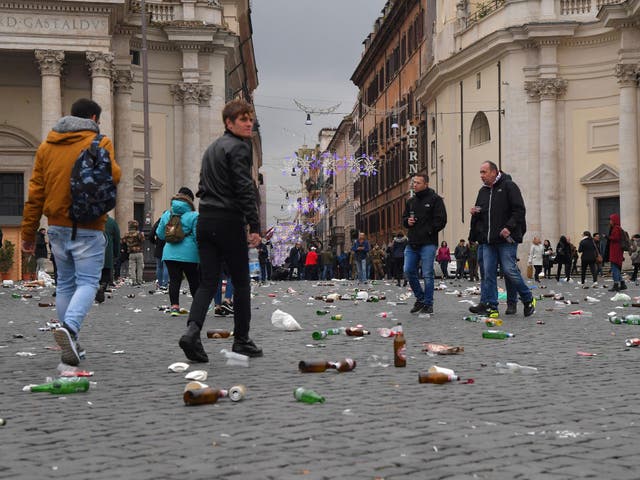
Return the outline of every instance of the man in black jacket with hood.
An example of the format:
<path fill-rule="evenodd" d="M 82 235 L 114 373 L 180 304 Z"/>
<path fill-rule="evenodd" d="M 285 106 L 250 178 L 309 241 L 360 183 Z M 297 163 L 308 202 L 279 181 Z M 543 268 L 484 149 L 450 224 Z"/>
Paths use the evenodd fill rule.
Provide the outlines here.
<path fill-rule="evenodd" d="M 198 362 L 207 362 L 208 358 L 200 339 L 200 333 L 210 304 L 217 290 L 220 277 L 222 260 L 226 264 L 234 286 L 234 335 L 233 352 L 255 357 L 262 356 L 262 350 L 253 343 L 249 336 L 251 314 L 248 246 L 255 249 L 261 240 L 255 185 L 251 176 L 252 158 L 252 147 L 250 141 L 253 131 L 254 118 L 252 106 L 242 100 L 233 100 L 225 105 L 222 114 L 226 132 L 208 147 L 203 156 L 197 195 L 200 199 L 199 206 L 199 215 L 196 231 L 200 261 L 200 284 L 193 300 L 185 334 L 180 339 L 179 344 L 188 359 Z M 248 235 L 246 229 L 247 223 L 250 229 Z"/>
<path fill-rule="evenodd" d="M 438 234 L 447 224 L 447 215 L 443 199 L 432 189 L 428 187 L 428 175 L 420 174 L 412 178 L 415 195 L 406 201 L 403 217 L 403 224 L 408 230 L 408 244 L 405 249 L 404 258 L 404 273 L 416 298 L 416 302 L 410 313 L 433 313 L 434 272 L 433 267 L 438 241 Z M 424 290 L 418 278 L 417 270 L 418 262 L 421 262 L 422 269 L 425 285 Z"/>
<path fill-rule="evenodd" d="M 524 305 L 524 316 L 531 316 L 535 311 L 535 301 L 531 292 L 524 281 L 518 268 L 516 262 L 518 244 L 522 242 L 526 229 L 526 209 L 519 187 L 512 181 L 511 177 L 499 171 L 495 163 L 488 161 L 481 164 L 480 175 L 483 185 L 479 192 L 475 205 L 471 210 L 472 218 L 469 239 L 480 243 L 479 247 L 483 271 L 481 289 L 481 303 L 470 308 L 470 312 L 489 316 L 497 311 L 498 302 L 497 283 L 497 267 L 499 262 L 506 281 L 516 289 Z"/>

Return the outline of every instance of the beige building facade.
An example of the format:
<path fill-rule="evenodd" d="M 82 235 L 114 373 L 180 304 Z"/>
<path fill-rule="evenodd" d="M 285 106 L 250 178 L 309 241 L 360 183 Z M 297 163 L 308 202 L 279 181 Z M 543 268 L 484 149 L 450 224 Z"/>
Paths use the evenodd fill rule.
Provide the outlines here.
<path fill-rule="evenodd" d="M 60 117 L 69 114 L 71 104 L 80 97 L 92 98 L 103 107 L 100 130 L 114 140 L 116 159 L 123 171 L 114 215 L 122 229 L 130 219 L 143 220 L 144 174 L 141 44 L 141 9 L 139 0 L 61 1 L 0 1 L 0 60 L 4 67 L 0 72 L 0 193 L 2 197 L 0 224 L 6 232 L 19 223 L 35 152 L 40 142 Z M 226 101 L 236 97 L 249 100 L 258 83 L 252 40 L 249 0 L 147 0 L 148 36 L 149 133 L 150 138 L 152 218 L 156 219 L 168 206 L 171 197 L 183 184 L 196 192 L 202 152 L 224 130 L 220 112 Z M 257 128 L 254 140 L 254 171 L 256 182 L 261 162 L 261 144 Z"/>
<path fill-rule="evenodd" d="M 640 1 L 584 0 L 507 0 L 494 2 L 427 0 L 426 17 L 431 41 L 424 57 L 426 68 L 415 92 L 426 116 L 427 172 L 431 177 L 431 184 L 445 199 L 450 221 L 442 234 L 449 243 L 468 236 L 469 212 L 480 186 L 479 167 L 483 161 L 492 160 L 513 177 L 520 187 L 526 202 L 528 230 L 523 249 L 528 249 L 533 236 L 549 239 L 554 246 L 563 233 L 578 242 L 584 230 L 608 232 L 608 214 L 620 211 L 624 228 L 632 234 L 640 230 L 640 198 L 638 156 L 638 79 L 640 56 Z"/>

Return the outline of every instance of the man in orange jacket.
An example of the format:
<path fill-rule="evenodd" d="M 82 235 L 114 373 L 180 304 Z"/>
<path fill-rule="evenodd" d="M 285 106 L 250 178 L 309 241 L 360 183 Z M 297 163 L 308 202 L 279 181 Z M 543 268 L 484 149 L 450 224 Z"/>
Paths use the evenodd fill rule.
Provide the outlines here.
<path fill-rule="evenodd" d="M 25 203 L 21 228 L 23 241 L 22 250 L 31 254 L 35 248 L 35 236 L 42 214 L 48 217 L 50 247 L 56 261 L 58 274 L 57 281 L 56 304 L 57 315 L 62 326 L 54 332 L 55 341 L 61 348 L 62 363 L 77 366 L 84 352 L 77 342 L 79 331 L 96 295 L 103 265 L 106 240 L 104 234 L 106 214 L 87 224 L 78 223 L 76 236 L 72 238 L 73 224 L 69 214 L 72 201 L 70 188 L 72 169 L 81 152 L 89 147 L 99 131 L 100 106 L 92 100 L 81 99 L 72 104 L 71 115 L 60 119 L 36 152 L 34 165 L 29 184 L 28 199 Z M 115 160 L 113 144 L 105 135 L 99 143 L 109 154 L 114 184 L 120 182 L 121 170 Z"/>

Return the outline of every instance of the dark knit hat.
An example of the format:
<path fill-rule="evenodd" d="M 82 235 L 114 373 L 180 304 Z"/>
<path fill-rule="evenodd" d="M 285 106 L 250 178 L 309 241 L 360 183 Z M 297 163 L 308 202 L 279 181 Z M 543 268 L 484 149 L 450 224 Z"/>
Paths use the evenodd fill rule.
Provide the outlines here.
<path fill-rule="evenodd" d="M 181 194 L 186 196 L 190 198 L 192 202 L 193 202 L 195 198 L 193 193 L 192 190 L 187 187 L 181 187 L 178 192 L 178 194 Z"/>

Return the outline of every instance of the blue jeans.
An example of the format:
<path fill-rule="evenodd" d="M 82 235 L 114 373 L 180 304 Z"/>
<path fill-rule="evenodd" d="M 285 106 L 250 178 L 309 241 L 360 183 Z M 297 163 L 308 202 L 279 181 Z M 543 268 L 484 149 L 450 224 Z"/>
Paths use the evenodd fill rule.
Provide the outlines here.
<path fill-rule="evenodd" d="M 260 263 L 260 280 L 261 282 L 265 282 L 267 279 L 268 273 L 267 268 L 267 264 L 265 263 Z"/>
<path fill-rule="evenodd" d="M 404 251 L 404 273 L 417 300 L 427 305 L 433 305 L 434 281 L 434 272 L 433 265 L 437 248 L 436 245 L 424 245 L 415 250 L 407 244 Z M 421 262 L 422 272 L 425 284 L 424 291 L 418 277 L 418 262 Z"/>
<path fill-rule="evenodd" d="M 517 297 L 513 299 L 514 291 L 518 293 L 523 303 L 529 303 L 533 298 L 531 291 L 524 281 L 516 264 L 517 244 L 481 244 L 479 250 L 479 258 L 482 258 L 483 270 L 483 276 L 481 286 L 481 302 L 488 305 L 496 309 L 498 304 L 497 283 L 497 267 L 499 262 L 505 278 L 505 284 L 507 288 L 507 299 L 509 303 L 517 303 Z"/>
<path fill-rule="evenodd" d="M 614 283 L 620 283 L 622 279 L 621 276 L 621 268 L 617 265 L 615 263 L 611 262 L 611 272 Z"/>
<path fill-rule="evenodd" d="M 167 268 L 165 262 L 158 258 L 156 258 L 156 277 L 159 287 L 167 287 L 169 280 L 169 276 Z"/>
<path fill-rule="evenodd" d="M 331 280 L 332 277 L 333 279 L 333 266 L 331 265 L 325 265 L 323 266 L 322 275 L 322 279 L 325 280 Z"/>
<path fill-rule="evenodd" d="M 367 280 L 367 263 L 366 259 L 361 259 L 363 260 L 356 260 L 355 262 L 357 270 L 357 280 L 360 282 L 366 282 Z"/>
<path fill-rule="evenodd" d="M 231 278 L 223 275 L 219 281 L 218 288 L 214 297 L 214 305 L 221 305 L 222 301 L 222 280 L 226 278 L 227 283 L 226 284 L 225 293 L 225 297 L 224 295 L 225 300 L 231 300 L 233 296 L 233 284 Z"/>
<path fill-rule="evenodd" d="M 480 283 L 481 285 L 481 297 L 480 302 L 486 304 L 487 304 L 487 289 L 485 285 L 484 279 L 485 279 L 483 267 L 483 262 L 482 249 L 480 244 L 477 253 L 477 261 L 480 272 L 482 272 Z M 518 299 L 516 287 L 506 275 L 504 278 L 508 304 L 517 304 Z"/>
<path fill-rule="evenodd" d="M 92 305 L 98 288 L 103 266 L 106 241 L 104 232 L 100 231 L 77 228 L 76 240 L 71 240 L 72 227 L 50 226 L 48 230 L 51 250 L 56 260 L 57 272 L 56 305 L 57 314 L 60 321 L 78 334 L 85 318 Z"/>

